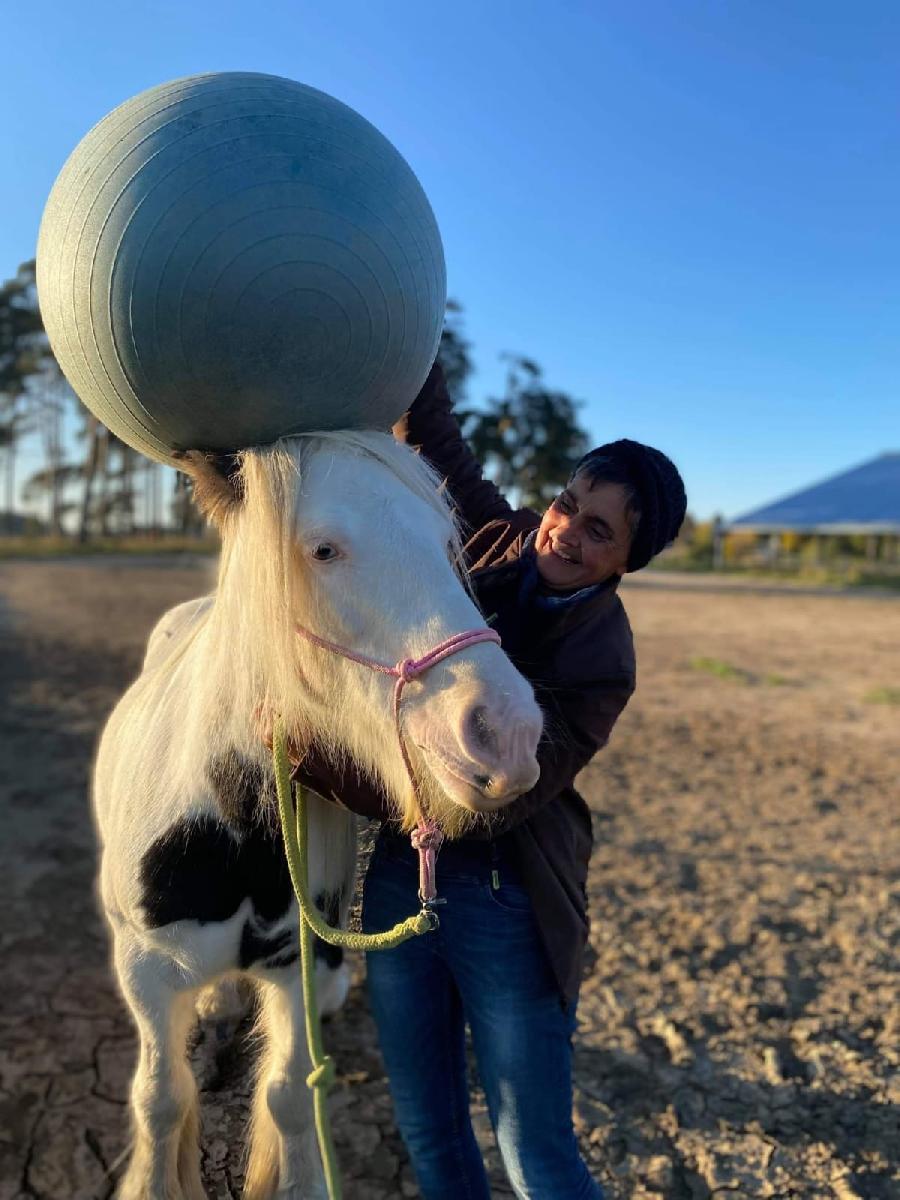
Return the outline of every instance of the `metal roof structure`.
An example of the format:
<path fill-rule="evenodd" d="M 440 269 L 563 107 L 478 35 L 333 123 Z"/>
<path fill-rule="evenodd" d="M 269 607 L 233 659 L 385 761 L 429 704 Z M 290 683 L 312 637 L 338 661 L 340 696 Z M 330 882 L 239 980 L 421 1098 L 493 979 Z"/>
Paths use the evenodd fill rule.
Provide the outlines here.
<path fill-rule="evenodd" d="M 729 523 L 728 528 L 738 531 L 765 533 L 791 531 L 799 533 L 864 534 L 900 534 L 900 452 L 883 454 L 856 467 L 747 513 Z"/>

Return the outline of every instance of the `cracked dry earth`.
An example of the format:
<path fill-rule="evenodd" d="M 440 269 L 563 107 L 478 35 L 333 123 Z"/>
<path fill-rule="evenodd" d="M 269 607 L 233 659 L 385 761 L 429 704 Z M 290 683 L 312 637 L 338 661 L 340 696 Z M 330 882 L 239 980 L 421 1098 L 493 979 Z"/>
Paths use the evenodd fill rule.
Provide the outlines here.
<path fill-rule="evenodd" d="M 900 719 L 896 707 L 867 701 L 868 694 L 900 684 L 900 601 L 834 597 L 685 593 L 633 583 L 624 590 L 639 649 L 640 688 L 608 747 L 580 781 L 594 811 L 597 843 L 591 874 L 592 959 L 582 995 L 576 1057 L 576 1124 L 584 1152 L 612 1200 L 703 1200 L 721 1196 L 839 1200 L 900 1198 L 900 1019 L 897 998 Z M 0 989 L 0 1200 L 93 1200 L 112 1195 L 127 1143 L 126 1092 L 136 1043 L 108 967 L 106 936 L 93 896 L 94 845 L 86 798 L 96 732 L 140 660 L 144 637 L 163 608 L 206 590 L 210 563 L 98 560 L 77 562 L 0 564 L 0 652 L 2 656 L 0 795 L 0 901 L 3 974 Z M 350 1001 L 326 1031 L 341 1077 L 332 1101 L 347 1200 L 375 1200 L 418 1195 L 396 1132 L 357 961 Z M 201 1026 L 193 1054 L 203 1087 L 204 1175 L 211 1198 L 239 1197 L 241 1135 L 248 1108 L 250 1055 L 246 1023 L 232 1039 L 224 1027 Z M 478 1099 L 475 1118 L 499 1197 L 509 1197 Z"/>

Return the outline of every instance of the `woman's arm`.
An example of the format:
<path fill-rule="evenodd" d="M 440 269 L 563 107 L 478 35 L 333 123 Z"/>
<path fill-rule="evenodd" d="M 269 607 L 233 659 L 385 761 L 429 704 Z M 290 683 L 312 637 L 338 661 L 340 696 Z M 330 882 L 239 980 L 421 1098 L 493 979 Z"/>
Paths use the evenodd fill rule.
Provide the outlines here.
<path fill-rule="evenodd" d="M 482 838 L 498 837 L 519 826 L 573 785 L 577 775 L 607 742 L 614 725 L 634 690 L 634 677 L 623 676 L 586 686 L 579 686 L 568 700 L 561 693 L 538 695 L 538 700 L 545 712 L 545 730 L 536 752 L 541 774 L 535 786 L 492 816 L 488 825 L 474 831 L 472 836 Z"/>
<path fill-rule="evenodd" d="M 436 362 L 410 409 L 394 427 L 395 437 L 419 449 L 447 482 L 447 488 L 466 527 L 465 536 L 475 532 L 491 521 L 509 517 L 514 511 L 492 482 L 484 477 L 481 467 L 462 435 L 447 388 L 442 368 Z"/>
<path fill-rule="evenodd" d="M 312 747 L 295 766 L 291 778 L 314 791 L 323 798 L 366 818 L 386 820 L 396 816 L 383 790 L 369 777 L 352 765 L 340 769 Z"/>

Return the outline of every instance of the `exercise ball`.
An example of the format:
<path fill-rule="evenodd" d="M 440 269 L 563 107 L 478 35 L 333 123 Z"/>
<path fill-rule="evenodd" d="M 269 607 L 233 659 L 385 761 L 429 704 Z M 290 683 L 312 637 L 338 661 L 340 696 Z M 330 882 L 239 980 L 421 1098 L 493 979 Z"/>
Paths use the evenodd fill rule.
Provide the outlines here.
<path fill-rule="evenodd" d="M 290 433 L 350 427 L 389 428 L 416 396 L 438 351 L 446 297 L 445 263 L 435 218 L 418 180 L 399 152 L 365 118 L 331 96 L 298 82 L 265 74 L 228 72 L 192 76 L 152 88 L 121 104 L 89 131 L 70 156 L 53 187 L 41 222 L 37 258 L 38 295 L 46 330 L 61 368 L 81 400 L 115 435 L 152 458 L 171 462 L 173 450 L 227 451 L 267 443 Z"/>

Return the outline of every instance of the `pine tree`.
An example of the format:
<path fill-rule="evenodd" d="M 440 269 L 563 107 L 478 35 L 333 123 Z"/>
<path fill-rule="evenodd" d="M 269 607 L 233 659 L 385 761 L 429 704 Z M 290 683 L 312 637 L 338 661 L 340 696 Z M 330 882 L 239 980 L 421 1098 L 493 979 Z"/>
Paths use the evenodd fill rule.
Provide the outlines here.
<path fill-rule="evenodd" d="M 483 409 L 462 410 L 459 415 L 463 429 L 476 456 L 501 489 L 512 493 L 520 503 L 539 509 L 544 508 L 565 483 L 577 461 L 588 448 L 587 435 L 577 421 L 578 404 L 567 393 L 548 389 L 544 384 L 541 369 L 532 359 L 508 354 L 509 367 L 505 395 L 501 398 L 490 398 Z"/>

